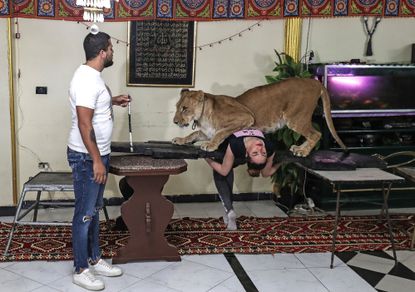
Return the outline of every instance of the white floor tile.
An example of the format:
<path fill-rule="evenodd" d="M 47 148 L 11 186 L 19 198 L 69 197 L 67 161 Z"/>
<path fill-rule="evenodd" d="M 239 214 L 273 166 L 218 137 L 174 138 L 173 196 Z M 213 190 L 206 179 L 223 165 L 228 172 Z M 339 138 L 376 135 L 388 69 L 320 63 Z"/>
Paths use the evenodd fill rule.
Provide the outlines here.
<path fill-rule="evenodd" d="M 398 261 L 402 263 L 406 261 L 414 261 L 415 263 L 415 251 L 407 250 L 397 250 L 396 253 Z M 384 251 L 393 258 L 393 251 L 391 250 L 387 250 L 389 251 Z M 412 260 L 411 258 L 412 256 Z"/>
<path fill-rule="evenodd" d="M 211 289 L 232 276 L 232 274 L 227 272 L 221 271 L 207 266 L 184 260 L 182 262 L 176 263 L 152 275 L 148 278 L 160 285 L 181 291 L 197 292 L 198 291 L 207 291 Z"/>
<path fill-rule="evenodd" d="M 256 217 L 287 217 L 286 213 L 285 213 L 275 205 L 275 202 L 270 200 L 263 200 L 259 201 L 254 201 L 247 204 L 246 205 L 252 212 Z"/>
<path fill-rule="evenodd" d="M 246 271 L 260 271 L 265 270 L 288 269 L 305 269 L 304 265 L 292 254 L 259 254 L 255 255 L 241 254 L 236 254 L 237 258 L 245 270 Z"/>
<path fill-rule="evenodd" d="M 403 264 L 415 273 L 415 251 L 412 251 L 412 255 L 400 262 Z"/>
<path fill-rule="evenodd" d="M 225 272 L 233 273 L 232 267 L 231 267 L 223 254 L 212 254 L 210 255 L 188 255 L 182 256 L 183 261 L 184 260 L 189 261 L 201 264 L 220 270 L 227 271 Z"/>
<path fill-rule="evenodd" d="M 120 290 L 120 292 L 135 292 L 139 291 L 148 292 L 176 292 L 180 291 L 160 285 L 149 279 L 144 279 L 146 280 L 142 280 L 127 288 Z"/>
<path fill-rule="evenodd" d="M 338 267 L 332 269 L 328 268 L 309 268 L 309 270 L 329 291 L 338 292 L 349 292 L 353 291 L 360 292 L 375 292 L 376 290 L 364 280 L 350 268 L 346 266 Z"/>
<path fill-rule="evenodd" d="M 129 287 L 140 281 L 140 279 L 127 274 L 125 274 L 119 277 L 108 277 L 98 276 L 96 277 L 104 281 L 105 285 L 105 292 L 116 291 L 120 291 Z M 80 291 L 85 292 L 85 289 L 76 285 L 72 283 L 72 274 L 65 277 L 48 284 L 48 286 L 60 291 L 71 292 L 76 292 Z"/>
<path fill-rule="evenodd" d="M 232 277 L 219 284 L 210 290 L 208 291 L 211 292 L 240 292 L 245 291 L 245 290 L 238 278 L 236 276 L 232 276 Z"/>
<path fill-rule="evenodd" d="M 112 292 L 121 291 L 135 284 L 141 280 L 128 274 L 123 274 L 122 276 L 116 277 L 107 277 L 99 276 L 99 278 L 103 280 L 105 284 L 105 292 Z"/>
<path fill-rule="evenodd" d="M 393 268 L 395 264 L 394 260 L 378 257 L 367 254 L 359 253 L 346 264 L 350 265 L 382 273 L 387 273 Z"/>
<path fill-rule="evenodd" d="M 0 217 L 0 221 L 3 222 L 8 223 L 12 223 L 14 219 L 14 216 L 2 216 L 4 217 Z"/>
<path fill-rule="evenodd" d="M 83 292 L 87 291 L 83 288 L 79 286 L 72 283 L 72 275 L 69 275 L 53 282 L 49 283 L 48 286 L 54 289 L 65 292 Z"/>
<path fill-rule="evenodd" d="M 59 290 L 46 286 L 42 286 L 36 289 L 31 291 L 32 292 L 59 292 Z"/>
<path fill-rule="evenodd" d="M 43 284 L 47 284 L 55 281 L 68 275 L 72 274 L 72 261 L 58 261 L 54 262 L 38 261 L 33 261 L 31 262 L 17 262 L 13 265 L 9 266 L 4 269 L 20 275 L 24 275 L 25 277 Z"/>
<path fill-rule="evenodd" d="M 249 209 L 245 203 L 246 202 L 239 201 L 237 201 L 233 203 L 234 209 L 235 212 L 238 217 L 241 216 L 254 216 L 254 213 Z"/>
<path fill-rule="evenodd" d="M 175 204 L 177 212 L 181 219 L 182 218 L 186 217 L 197 218 L 207 218 L 208 216 L 207 211 L 203 208 L 203 204 L 199 203 L 178 203 L 180 204 Z"/>
<path fill-rule="evenodd" d="M 159 261 L 150 261 L 146 262 L 143 262 L 129 263 L 117 265 L 120 267 L 124 270 L 125 273 L 129 274 L 138 278 L 143 279 L 157 272 L 158 272 L 171 265 L 175 263 L 173 262 Z"/>
<path fill-rule="evenodd" d="M 312 273 L 305 269 L 281 269 L 283 270 L 252 271 L 248 272 L 248 274 L 258 290 L 262 292 L 306 292 L 328 292 L 328 290 L 316 279 Z"/>
<path fill-rule="evenodd" d="M 17 262 L 0 262 L 0 269 L 3 268 L 4 268 L 11 265 L 15 264 Z M 2 250 L 1 252 L 3 253 L 4 251 Z"/>
<path fill-rule="evenodd" d="M 40 283 L 29 279 L 22 276 L 6 270 L 2 269 L 0 269 L 0 291 L 25 292 L 30 291 L 40 287 L 43 285 Z"/>
<path fill-rule="evenodd" d="M 310 268 L 310 267 L 319 268 L 325 268 L 330 267 L 331 258 L 331 254 L 332 253 L 329 252 L 325 253 L 296 253 L 295 256 L 301 261 L 304 266 Z M 338 257 L 334 256 L 333 266 L 336 267 L 341 266 L 345 266 L 345 262 L 344 264 Z"/>
<path fill-rule="evenodd" d="M 402 278 L 390 275 L 386 275 L 376 286 L 376 288 L 385 291 L 396 292 L 394 291 L 401 292 L 413 292 L 415 289 L 415 281 Z"/>

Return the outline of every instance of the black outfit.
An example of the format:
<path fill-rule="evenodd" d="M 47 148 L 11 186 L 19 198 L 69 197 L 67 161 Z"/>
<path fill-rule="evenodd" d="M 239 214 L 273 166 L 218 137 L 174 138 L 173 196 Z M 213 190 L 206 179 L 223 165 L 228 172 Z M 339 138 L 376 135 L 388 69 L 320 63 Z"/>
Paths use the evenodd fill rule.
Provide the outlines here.
<path fill-rule="evenodd" d="M 132 196 L 134 191 L 133 190 L 129 184 L 127 182 L 126 177 L 123 177 L 119 182 L 119 188 L 122 195 L 125 201 L 126 201 Z M 114 230 L 126 230 L 128 229 L 122 217 L 120 215 L 118 218 L 117 216 L 115 223 Z"/>
<path fill-rule="evenodd" d="M 235 159 L 233 167 L 230 171 L 226 176 L 222 176 L 222 175 L 213 170 L 213 174 L 214 182 L 218 192 L 218 194 L 224 206 L 226 213 L 233 209 L 233 191 L 234 175 L 233 168 L 245 163 L 246 161 L 246 148 L 244 142 L 244 137 L 256 137 L 262 139 L 264 142 L 267 153 L 267 157 L 270 157 L 275 152 L 273 143 L 267 140 L 262 136 L 257 135 L 247 132 L 246 135 L 241 136 L 237 136 L 233 134 L 226 139 L 218 148 L 219 151 L 225 152 L 229 144 Z"/>

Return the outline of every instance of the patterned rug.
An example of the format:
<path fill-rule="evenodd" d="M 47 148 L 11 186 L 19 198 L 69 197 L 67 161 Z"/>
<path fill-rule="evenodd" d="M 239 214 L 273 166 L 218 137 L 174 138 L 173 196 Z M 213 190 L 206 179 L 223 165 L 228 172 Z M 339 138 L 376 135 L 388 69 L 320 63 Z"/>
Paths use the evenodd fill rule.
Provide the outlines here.
<path fill-rule="evenodd" d="M 165 233 L 169 242 L 177 247 L 181 255 L 190 254 L 215 254 L 228 252 L 249 254 L 264 253 L 283 253 L 324 252 L 331 251 L 332 235 L 334 220 L 333 216 L 304 218 L 300 217 L 283 218 L 279 217 L 267 218 L 245 217 L 238 217 L 238 231 L 226 231 L 221 218 L 191 218 L 175 219 L 171 221 Z M 8 257 L 2 256 L 4 251 L 10 229 L 11 223 L 0 223 L 0 261 L 41 260 L 72 260 L 71 228 L 66 226 L 18 226 L 15 232 Z M 336 246 L 336 251 L 386 250 L 391 247 L 386 223 L 378 220 L 379 216 L 343 216 L 339 222 Z M 396 249 L 408 249 L 410 244 L 410 234 L 415 224 L 415 215 L 391 215 Z M 101 223 L 101 246 L 104 257 L 112 257 L 120 247 L 124 246 L 129 236 L 128 231 L 115 231 L 111 230 L 112 221 L 109 228 L 105 223 Z"/>

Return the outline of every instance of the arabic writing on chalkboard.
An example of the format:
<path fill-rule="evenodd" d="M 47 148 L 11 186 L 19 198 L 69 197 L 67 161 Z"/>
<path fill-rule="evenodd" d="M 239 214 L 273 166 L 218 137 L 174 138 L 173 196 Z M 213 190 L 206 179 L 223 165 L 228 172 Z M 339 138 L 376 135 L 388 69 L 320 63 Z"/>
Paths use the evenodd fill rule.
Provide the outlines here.
<path fill-rule="evenodd" d="M 134 21 L 130 22 L 129 33 L 129 60 L 128 85 L 137 86 L 194 86 L 194 22 L 149 20 L 151 21 Z"/>

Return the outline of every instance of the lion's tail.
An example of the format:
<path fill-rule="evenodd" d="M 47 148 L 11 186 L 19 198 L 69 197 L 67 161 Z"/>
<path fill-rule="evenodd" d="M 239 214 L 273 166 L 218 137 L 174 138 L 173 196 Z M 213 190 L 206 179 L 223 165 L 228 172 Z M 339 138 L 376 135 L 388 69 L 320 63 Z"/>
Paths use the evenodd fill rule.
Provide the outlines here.
<path fill-rule="evenodd" d="M 338 143 L 345 153 L 346 153 L 350 152 L 338 135 L 334 126 L 334 125 L 331 114 L 331 109 L 330 98 L 327 90 L 322 84 L 321 89 L 321 97 L 323 104 L 323 109 L 325 117 L 326 123 L 332 136 L 333 136 L 337 143 Z"/>

